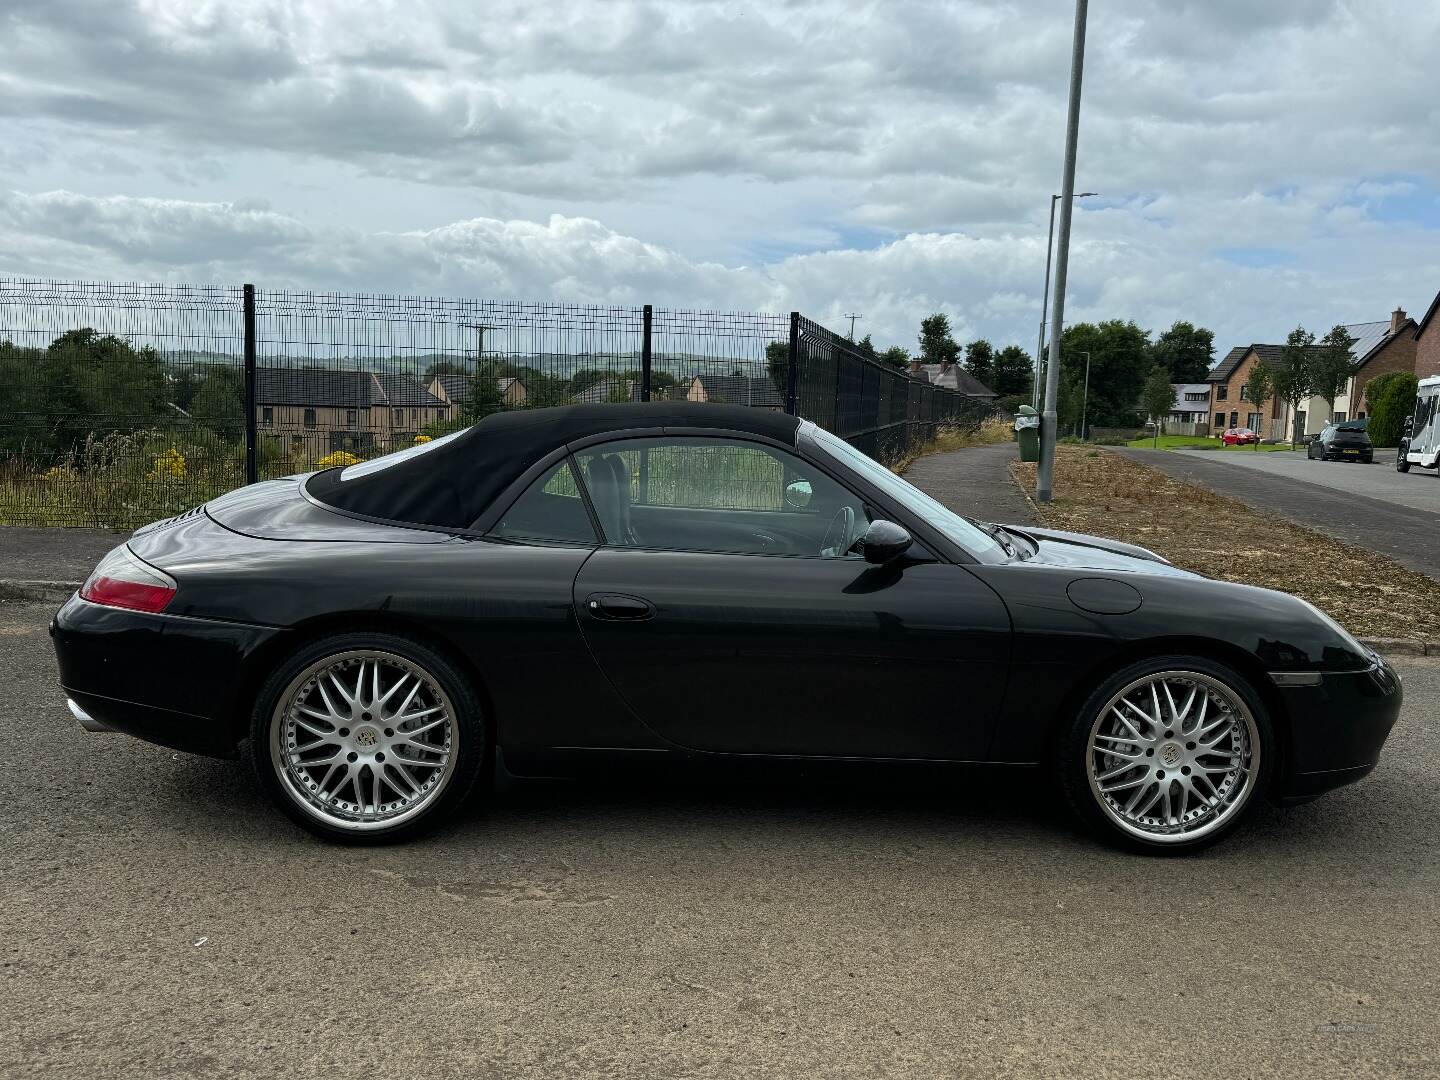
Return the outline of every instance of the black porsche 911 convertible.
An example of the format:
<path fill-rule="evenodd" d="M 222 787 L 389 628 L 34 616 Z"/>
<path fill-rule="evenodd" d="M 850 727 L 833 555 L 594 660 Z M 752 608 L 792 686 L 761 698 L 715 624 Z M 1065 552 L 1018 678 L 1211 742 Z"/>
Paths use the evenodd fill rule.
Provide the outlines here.
<path fill-rule="evenodd" d="M 1228 834 L 1262 797 L 1297 803 L 1369 773 L 1397 715 L 1402 691 L 1392 668 L 1311 604 L 1285 594 L 1206 579 L 1132 545 L 1076 534 L 975 522 L 956 514 L 828 432 L 790 416 L 723 406 L 655 403 L 528 410 L 493 415 L 469 429 L 368 462 L 250 486 L 139 531 L 107 556 L 52 622 L 62 682 L 72 713 L 90 730 L 117 730 L 187 752 L 251 758 L 261 783 L 292 820 L 325 837 L 355 842 L 406 838 L 450 815 L 484 775 L 563 777 L 614 765 L 778 759 L 1025 765 L 1053 777 L 1080 818 L 1106 839 L 1150 851 L 1192 850 Z"/>

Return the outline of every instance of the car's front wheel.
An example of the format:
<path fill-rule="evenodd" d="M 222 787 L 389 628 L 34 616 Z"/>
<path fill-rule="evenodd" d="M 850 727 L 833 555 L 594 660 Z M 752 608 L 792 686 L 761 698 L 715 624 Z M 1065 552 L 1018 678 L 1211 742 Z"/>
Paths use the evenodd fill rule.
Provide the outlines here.
<path fill-rule="evenodd" d="M 301 649 L 273 672 L 258 694 L 252 718 L 250 752 L 259 780 L 283 812 L 301 826 L 325 838 L 349 843 L 381 843 L 411 838 L 448 817 L 473 789 L 485 757 L 486 729 L 475 691 L 450 662 L 421 641 L 394 634 L 361 632 L 334 636 Z"/>
<path fill-rule="evenodd" d="M 1408 442 L 1402 441 L 1397 451 L 1396 468 L 1398 473 L 1408 473 L 1410 466 L 1408 459 Z"/>
<path fill-rule="evenodd" d="M 1139 661 L 1106 678 L 1091 694 L 1061 738 L 1059 765 L 1062 785 L 1073 810 L 1098 836 L 1122 847 L 1156 853 L 1191 851 L 1215 843 L 1239 825 L 1264 789 L 1273 766 L 1273 731 L 1264 705 L 1248 682 L 1230 667 L 1199 656 L 1162 656 Z"/>

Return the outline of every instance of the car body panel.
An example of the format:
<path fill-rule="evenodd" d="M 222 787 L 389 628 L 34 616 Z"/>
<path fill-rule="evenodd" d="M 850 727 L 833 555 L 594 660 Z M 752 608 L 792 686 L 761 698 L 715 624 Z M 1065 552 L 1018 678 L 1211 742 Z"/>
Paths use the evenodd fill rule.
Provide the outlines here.
<path fill-rule="evenodd" d="M 163 615 L 121 611 L 72 599 L 52 624 L 64 688 L 99 719 L 156 742 L 202 753 L 229 753 L 244 733 L 256 688 L 289 650 L 318 636 L 361 627 L 415 634 L 453 657 L 480 689 L 507 765 L 524 776 L 567 773 L 580 758 L 619 754 L 674 760 L 801 756 L 1033 764 L 1047 759 L 1057 724 L 1107 672 L 1149 650 L 1195 651 L 1229 662 L 1258 685 L 1288 732 L 1284 775 L 1296 795 L 1372 763 L 1399 705 L 1399 682 L 1375 681 L 1377 660 L 1307 604 L 1280 593 L 1205 579 L 1132 544 L 1054 530 L 1015 528 L 1015 555 L 971 554 L 933 522 L 915 519 L 839 461 L 825 459 L 822 467 L 913 535 L 913 551 L 893 563 L 874 567 L 861 559 L 644 550 L 571 543 L 500 541 L 457 530 L 391 524 L 327 509 L 292 479 L 255 485 L 139 531 L 129 550 L 176 580 L 177 592 Z M 591 618 L 587 603 L 599 593 L 647 616 L 635 622 Z M 1271 672 L 1316 676 L 1320 692 L 1266 685 Z M 1346 709 L 1364 717 L 1367 735 L 1343 739 Z M 800 432 L 794 452 L 813 460 L 824 451 Z M 1304 731 L 1328 733 L 1300 746 Z"/>
<path fill-rule="evenodd" d="M 592 650 L 611 680 L 642 720 L 671 744 L 706 752 L 853 757 L 981 760 L 1004 696 L 1010 645 L 1008 612 L 996 594 L 963 566 L 931 561 L 872 566 L 860 560 L 603 548 L 584 564 L 575 586 L 576 608 Z M 591 599 L 605 593 L 635 597 L 651 604 L 652 612 L 643 618 L 608 618 Z"/>

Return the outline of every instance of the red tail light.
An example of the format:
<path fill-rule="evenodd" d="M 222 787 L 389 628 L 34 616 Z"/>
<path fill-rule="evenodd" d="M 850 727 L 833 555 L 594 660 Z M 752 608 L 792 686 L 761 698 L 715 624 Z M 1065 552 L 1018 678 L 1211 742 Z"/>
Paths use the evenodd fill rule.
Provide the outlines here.
<path fill-rule="evenodd" d="M 85 600 L 102 605 L 154 613 L 164 611 L 175 594 L 178 585 L 172 578 L 134 556 L 123 544 L 109 553 L 100 563 L 81 588 L 79 595 Z"/>

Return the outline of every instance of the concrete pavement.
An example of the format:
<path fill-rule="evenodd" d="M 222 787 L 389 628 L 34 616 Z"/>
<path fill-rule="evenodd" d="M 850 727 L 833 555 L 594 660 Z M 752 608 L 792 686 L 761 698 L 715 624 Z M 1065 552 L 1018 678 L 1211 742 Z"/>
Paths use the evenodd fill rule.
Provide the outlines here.
<path fill-rule="evenodd" d="M 636 784 L 526 789 L 475 807 L 437 836 L 408 846 L 363 850 L 328 846 L 301 833 L 270 808 L 240 765 L 188 757 L 114 735 L 84 735 L 62 707 L 42 605 L 0 604 L 0 735 L 0 1075 L 7 1077 L 333 1077 L 354 1075 L 502 1077 L 1247 1076 L 1434 1076 L 1440 1060 L 1440 660 L 1397 660 L 1408 686 L 1405 712 L 1378 771 L 1360 784 L 1291 811 L 1263 806 L 1251 826 L 1198 858 L 1162 859 L 1117 854 L 1075 833 L 1031 772 L 975 782 L 809 782 L 793 772 L 737 786 Z"/>
<path fill-rule="evenodd" d="M 1018 459 L 1018 444 L 1008 442 L 928 455 L 916 459 L 903 474 L 906 479 L 957 513 L 986 521 L 1022 525 L 1035 523 L 1029 504 L 1011 478 L 1008 469 L 1009 463 Z"/>

